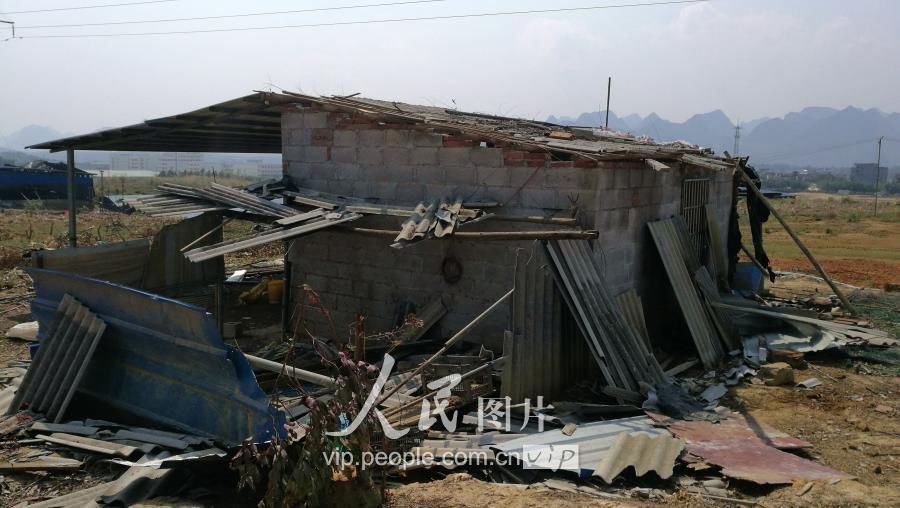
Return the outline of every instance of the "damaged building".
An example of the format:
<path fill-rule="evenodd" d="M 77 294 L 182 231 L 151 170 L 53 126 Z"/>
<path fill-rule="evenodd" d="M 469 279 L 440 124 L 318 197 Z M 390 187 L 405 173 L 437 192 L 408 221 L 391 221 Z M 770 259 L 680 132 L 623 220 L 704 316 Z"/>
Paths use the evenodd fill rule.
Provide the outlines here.
<path fill-rule="evenodd" d="M 337 324 L 337 343 L 348 340 L 347 327 L 364 316 L 366 333 L 394 330 L 408 314 L 436 314 L 430 338 L 450 337 L 514 287 L 517 267 L 524 267 L 535 254 L 534 240 L 595 240 L 587 244 L 606 292 L 615 297 L 627 293 L 631 301 L 677 319 L 670 291 L 659 283 L 665 275 L 646 223 L 676 217 L 694 256 L 718 276 L 725 274 L 723 251 L 711 258 L 710 241 L 726 237 L 733 200 L 733 163 L 687 143 L 655 144 L 592 128 L 565 128 L 545 123 L 368 99 L 259 93 L 190 113 L 34 146 L 54 150 L 98 149 L 282 153 L 284 169 L 283 191 L 275 191 L 282 202 L 242 212 L 274 218 L 276 229 L 271 234 L 189 250 L 185 255 L 190 261 L 203 261 L 268 241 L 286 242 L 283 326 L 288 329 L 299 287 L 311 287 L 330 314 L 305 313 L 323 329 Z M 598 373 L 589 356 L 601 363 L 611 345 L 571 321 L 588 319 L 572 306 L 571 297 L 547 284 L 546 323 L 547 371 L 574 378 Z M 221 189 L 205 196 L 164 185 L 170 200 L 150 198 L 137 205 L 148 213 L 173 217 L 191 212 L 229 213 L 229 207 L 214 201 Z M 506 304 L 483 319 L 468 340 L 500 354 L 515 306 Z M 660 320 L 642 320 L 650 336 L 662 338 L 656 346 L 675 351 L 692 345 L 678 340 L 691 325 L 685 322 L 674 328 Z M 622 372 L 617 377 L 622 385 L 636 391 L 639 376 Z M 557 380 L 522 392 L 546 391 L 548 396 L 565 384 Z M 566 352 L 551 352 L 553 341 L 566 344 Z"/>
<path fill-rule="evenodd" d="M 714 408 L 726 389 L 765 364 L 766 346 L 808 348 L 891 341 L 885 334 L 850 321 L 828 321 L 760 305 L 730 290 L 743 284 L 734 276 L 738 250 L 744 250 L 738 226 L 738 187 L 747 192 L 759 280 L 770 268 L 762 247 L 761 224 L 771 213 L 797 241 L 850 316 L 852 307 L 758 188 L 747 161 L 681 142 L 662 144 L 615 132 L 361 98 L 261 92 L 194 111 L 28 147 L 66 152 L 71 162 L 76 150 L 263 153 L 283 155 L 283 178 L 234 188 L 213 183 L 205 188 L 163 183 L 156 194 L 133 202 L 142 214 L 178 219 L 148 240 L 32 253 L 33 311 L 39 322 L 37 354 L 24 376 L 7 390 L 7 414 L 42 413 L 57 424 L 86 409 L 85 400 L 179 435 L 185 441 L 235 447 L 244 439 L 268 443 L 314 411 L 310 393 L 326 401 L 343 386 L 326 365 L 378 363 L 390 352 L 398 366 L 376 402 L 392 425 L 414 426 L 431 382 L 458 373 L 454 408 L 464 411 L 484 396 L 563 401 L 577 384 L 602 403 L 569 406 L 613 418 L 574 429 L 516 436 L 454 435 L 471 449 L 518 450 L 532 445 L 577 442 L 591 450 L 593 463 L 581 469 L 611 482 L 628 465 L 668 478 L 683 450 L 724 468 L 735 465 L 735 455 L 718 451 L 740 445 L 760 460 L 787 464 L 761 477 L 755 468 L 732 467 L 733 477 L 768 483 L 847 477 L 781 450 L 810 446 L 799 440 L 780 447 L 757 435 L 743 416 Z M 226 274 L 224 256 L 267 244 L 283 245 L 284 257 L 249 279 L 247 269 Z M 704 393 L 690 395 L 675 377 L 695 366 L 717 375 L 697 384 Z M 256 222 L 251 234 L 232 238 L 222 233 L 231 220 Z M 259 351 L 239 348 L 241 330 L 267 342 Z M 414 446 L 445 446 L 419 432 L 402 442 Z M 69 209 L 69 243 L 75 248 L 77 215 Z M 636 447 L 660 450 L 626 458 L 624 450 Z M 79 444 L 70 437 L 50 436 L 50 443 Z M 779 330 L 787 325 L 801 330 L 790 338 Z M 253 307 L 264 293 L 272 305 Z M 282 377 L 298 382 L 286 389 Z M 90 418 L 113 418 L 105 411 Z"/>

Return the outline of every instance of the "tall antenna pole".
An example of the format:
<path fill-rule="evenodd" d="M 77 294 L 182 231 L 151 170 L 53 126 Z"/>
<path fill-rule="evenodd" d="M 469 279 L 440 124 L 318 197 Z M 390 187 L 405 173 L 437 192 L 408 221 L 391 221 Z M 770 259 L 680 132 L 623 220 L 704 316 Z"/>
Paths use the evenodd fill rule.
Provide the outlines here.
<path fill-rule="evenodd" d="M 605 129 L 608 130 L 609 116 L 610 105 L 611 89 L 611 75 L 608 79 L 608 88 L 606 108 Z"/>
<path fill-rule="evenodd" d="M 880 164 L 882 144 L 884 137 L 885 136 L 881 136 L 878 140 L 877 159 L 875 170 L 875 181 L 874 204 L 874 215 L 877 216 L 878 202 L 878 191 L 880 176 Z"/>
<path fill-rule="evenodd" d="M 734 141 L 734 145 L 733 149 L 735 158 L 739 156 L 739 150 L 740 142 L 739 144 L 740 137 L 740 133 L 741 127 L 739 121 L 735 128 Z"/>

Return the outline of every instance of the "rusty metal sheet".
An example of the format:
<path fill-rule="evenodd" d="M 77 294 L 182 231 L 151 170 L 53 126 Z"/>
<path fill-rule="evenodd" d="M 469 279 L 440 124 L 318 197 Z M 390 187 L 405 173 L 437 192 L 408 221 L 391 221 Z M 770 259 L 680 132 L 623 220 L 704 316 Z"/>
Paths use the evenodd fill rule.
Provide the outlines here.
<path fill-rule="evenodd" d="M 761 484 L 788 484 L 798 480 L 811 481 L 822 481 L 854 478 L 852 476 L 817 463 L 777 449 L 759 440 L 749 439 L 733 439 L 722 441 L 713 440 L 686 444 L 686 449 L 689 454 L 700 457 L 707 463 L 720 466 L 722 474 L 734 478 L 750 481 Z"/>
<path fill-rule="evenodd" d="M 696 421 L 676 420 L 664 415 L 648 412 L 648 416 L 654 420 L 665 425 L 673 433 L 689 442 L 700 442 L 714 439 L 719 441 L 726 440 L 755 439 L 759 440 L 770 446 L 781 449 L 797 449 L 813 447 L 811 443 L 791 436 L 770 426 L 750 416 L 729 411 L 720 413 L 724 418 L 718 423 L 707 421 Z"/>
<path fill-rule="evenodd" d="M 690 421 L 676 420 L 654 413 L 647 413 L 653 420 L 666 426 L 674 434 L 685 441 L 686 461 L 701 461 L 721 467 L 724 475 L 761 484 L 789 484 L 796 480 L 815 481 L 854 478 L 845 473 L 780 450 L 810 447 L 810 443 L 787 435 L 749 416 L 728 412 L 727 417 L 717 424 L 705 421 Z"/>

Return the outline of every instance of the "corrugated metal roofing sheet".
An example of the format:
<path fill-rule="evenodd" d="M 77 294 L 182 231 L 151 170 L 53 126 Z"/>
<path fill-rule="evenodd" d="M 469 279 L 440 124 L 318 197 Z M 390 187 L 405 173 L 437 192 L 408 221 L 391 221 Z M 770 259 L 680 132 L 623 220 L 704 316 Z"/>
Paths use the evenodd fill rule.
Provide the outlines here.
<path fill-rule="evenodd" d="M 460 226 L 468 222 L 476 220 L 484 215 L 480 210 L 463 209 L 463 197 L 458 197 L 450 200 L 444 199 L 433 200 L 430 204 L 421 203 L 416 206 L 412 214 L 401 226 L 401 230 L 391 246 L 397 248 L 402 248 L 429 238 L 441 238 L 451 234 Z"/>
<path fill-rule="evenodd" d="M 253 94 L 190 112 L 143 122 L 139 124 L 50 141 L 28 147 L 58 151 L 68 149 L 91 150 L 270 153 L 282 152 L 281 108 L 291 105 L 323 105 L 333 109 L 358 113 L 395 122 L 416 124 L 531 149 L 570 154 L 594 160 L 613 159 L 647 159 L 676 160 L 714 170 L 722 170 L 733 167 L 733 163 L 710 154 L 708 150 L 678 142 L 662 144 L 605 131 L 594 133 L 593 129 L 579 129 L 584 139 L 559 139 L 559 133 L 550 138 L 550 132 L 570 129 L 545 122 L 496 116 L 449 109 L 354 97 L 319 97 L 287 92 L 283 93 L 258 92 Z"/>
<path fill-rule="evenodd" d="M 546 243 L 547 251 L 554 267 L 558 285 L 565 288 L 566 301 L 586 337 L 608 385 L 635 392 L 639 392 L 639 383 L 644 382 L 653 385 L 664 380 L 664 374 L 652 352 L 619 311 L 619 307 L 608 292 L 600 263 L 587 242 L 565 240 Z"/>
<path fill-rule="evenodd" d="M 106 328 L 106 323 L 95 314 L 67 293 L 60 301 L 54 318 L 27 372 L 6 414 L 14 414 L 24 402 L 32 411 L 46 414 L 47 418 L 56 423 L 60 422 L 92 359 L 98 343 Z"/>
<path fill-rule="evenodd" d="M 571 436 L 566 436 L 559 428 L 523 437 L 499 444 L 489 446 L 506 454 L 523 456 L 525 446 L 552 445 L 578 445 L 578 457 L 580 472 L 600 477 L 609 483 L 618 474 L 629 466 L 634 466 L 639 476 L 653 470 L 663 478 L 671 476 L 674 462 L 683 447 L 682 443 L 665 430 L 654 427 L 653 421 L 644 415 L 628 418 L 588 423 L 579 425 Z"/>
<path fill-rule="evenodd" d="M 705 368 L 712 369 L 716 367 L 724 354 L 719 338 L 696 288 L 687 266 L 689 253 L 685 249 L 685 242 L 680 236 L 672 219 L 667 219 L 647 223 L 668 277 L 697 350 Z"/>
<path fill-rule="evenodd" d="M 297 101 L 281 94 L 259 92 L 190 112 L 147 121 L 133 125 L 50 141 L 34 145 L 29 148 L 57 151 L 73 148 L 79 150 L 105 150 L 138 151 L 247 153 L 281 153 L 281 114 L 278 105 Z"/>
<path fill-rule="evenodd" d="M 554 281 L 554 277 L 543 248 L 536 241 L 530 251 L 520 250 L 517 255 L 514 292 L 510 305 L 511 329 L 504 342 L 504 355 L 508 358 L 503 368 L 501 395 L 511 397 L 516 403 L 530 397 L 533 401 L 538 395 L 553 400 L 563 395 L 567 387 L 583 378 L 595 375 L 597 370 L 595 361 L 575 321 Z"/>
<path fill-rule="evenodd" d="M 599 476 L 607 483 L 611 483 L 620 473 L 629 467 L 634 467 L 636 476 L 640 477 L 651 471 L 655 472 L 663 479 L 669 478 L 673 473 L 674 464 L 684 447 L 683 442 L 667 433 L 662 433 L 654 435 L 646 432 L 638 432 L 630 433 L 622 432 L 618 436 L 596 471 L 594 475 Z"/>
<path fill-rule="evenodd" d="M 65 294 L 70 294 L 88 307 L 108 325 L 78 391 L 157 425 L 178 429 L 193 434 L 217 437 L 229 444 L 238 444 L 248 437 L 261 441 L 269 440 L 274 432 L 281 432 L 283 416 L 269 405 L 269 399 L 256 382 L 252 369 L 242 353 L 224 343 L 212 316 L 203 309 L 174 300 L 119 285 L 66 273 L 29 268 L 28 272 L 34 281 L 36 296 L 32 301 L 32 311 L 40 323 L 40 340 L 44 340 L 56 310 Z"/>

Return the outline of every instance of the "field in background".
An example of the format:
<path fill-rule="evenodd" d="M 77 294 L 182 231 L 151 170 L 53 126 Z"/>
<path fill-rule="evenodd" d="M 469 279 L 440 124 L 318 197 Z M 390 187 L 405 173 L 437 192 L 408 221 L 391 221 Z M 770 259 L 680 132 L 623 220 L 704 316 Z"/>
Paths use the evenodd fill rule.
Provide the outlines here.
<path fill-rule="evenodd" d="M 119 195 L 152 194 L 157 192 L 157 186 L 164 183 L 168 183 L 196 187 L 207 187 L 214 182 L 222 185 L 235 187 L 245 185 L 258 180 L 254 178 L 233 176 L 225 177 L 219 177 L 192 175 L 185 175 L 172 177 L 127 177 L 123 176 L 103 177 L 102 188 L 99 176 L 94 178 L 94 187 L 98 195 Z"/>
<path fill-rule="evenodd" d="M 818 259 L 830 276 L 839 281 L 860 286 L 880 287 L 887 283 L 900 283 L 900 198 L 878 198 L 878 216 L 874 216 L 874 198 L 870 196 L 841 196 L 830 194 L 800 193 L 793 199 L 771 200 L 776 208 Z M 814 268 L 773 216 L 764 226 L 764 239 L 766 250 L 776 270 L 814 273 Z M 739 210 L 745 245 L 753 249 L 746 217 L 746 207 L 742 200 Z"/>

